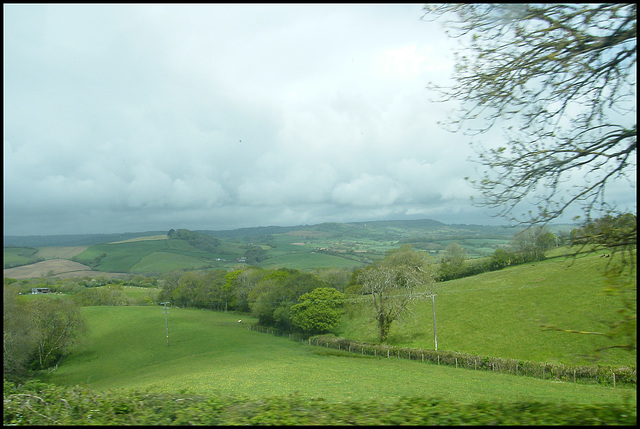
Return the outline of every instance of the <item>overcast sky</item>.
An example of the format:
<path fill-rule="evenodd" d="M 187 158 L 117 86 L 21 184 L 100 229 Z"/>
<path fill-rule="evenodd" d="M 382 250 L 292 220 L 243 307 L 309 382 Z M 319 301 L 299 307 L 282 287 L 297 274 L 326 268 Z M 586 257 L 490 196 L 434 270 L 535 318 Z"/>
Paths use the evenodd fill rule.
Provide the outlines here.
<path fill-rule="evenodd" d="M 183 228 L 216 230 L 255 226 L 279 226 L 386 219 L 429 218 L 448 223 L 503 224 L 469 202 L 473 191 L 463 180 L 477 169 L 468 137 L 451 134 L 436 124 L 446 118 L 447 106 L 433 102 L 426 86 L 431 81 L 445 84 L 452 71 L 454 41 L 448 39 L 439 23 L 421 21 L 421 4 L 400 5 L 204 5 L 4 5 L 4 235 L 134 232 Z"/>

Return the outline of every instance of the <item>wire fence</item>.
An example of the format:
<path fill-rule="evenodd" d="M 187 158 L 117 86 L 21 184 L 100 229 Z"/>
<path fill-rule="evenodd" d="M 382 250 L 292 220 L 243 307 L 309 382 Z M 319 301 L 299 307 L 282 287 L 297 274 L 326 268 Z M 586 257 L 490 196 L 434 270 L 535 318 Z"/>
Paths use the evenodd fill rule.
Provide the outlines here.
<path fill-rule="evenodd" d="M 566 365 L 558 363 L 536 362 L 522 360 L 472 355 L 453 351 L 429 350 L 394 346 L 356 341 L 330 335 L 322 335 L 309 337 L 294 333 L 287 333 L 274 328 L 255 325 L 248 325 L 250 330 L 282 336 L 311 345 L 330 348 L 352 353 L 383 358 L 404 359 L 473 370 L 478 370 L 532 377 L 549 380 L 590 384 L 608 385 L 614 387 L 621 385 L 637 385 L 637 372 L 636 368 L 621 366 L 597 365 L 585 366 Z"/>

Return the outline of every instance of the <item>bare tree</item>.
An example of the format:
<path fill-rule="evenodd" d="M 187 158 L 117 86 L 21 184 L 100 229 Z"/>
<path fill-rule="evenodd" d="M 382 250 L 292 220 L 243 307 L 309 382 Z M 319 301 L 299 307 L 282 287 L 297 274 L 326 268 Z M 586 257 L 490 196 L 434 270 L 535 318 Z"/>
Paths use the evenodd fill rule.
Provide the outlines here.
<path fill-rule="evenodd" d="M 589 228 L 599 215 L 615 213 L 621 219 L 622 211 L 608 200 L 605 191 L 612 182 L 624 178 L 635 188 L 637 138 L 636 133 L 636 28 L 636 7 L 635 3 L 495 4 L 470 4 L 425 5 L 425 19 L 444 19 L 449 34 L 462 40 L 465 48 L 456 58 L 453 87 L 432 86 L 439 94 L 441 101 L 459 101 L 459 115 L 450 121 L 454 131 L 464 129 L 474 135 L 484 133 L 497 126 L 505 131 L 506 142 L 503 146 L 486 150 L 478 146 L 479 163 L 486 167 L 479 178 L 470 182 L 482 194 L 480 205 L 496 209 L 499 215 L 512 221 L 531 225 L 544 224 L 559 217 L 570 207 L 580 207 L 586 221 L 581 244 L 605 244 L 615 252 L 618 248 L 623 255 L 621 264 L 608 264 L 605 274 L 608 289 L 624 297 L 620 319 L 612 321 L 610 333 L 600 333 L 620 340 L 613 346 L 635 351 L 636 303 L 635 256 L 637 237 L 635 214 L 631 214 L 633 222 L 614 224 L 612 228 Z"/>
<path fill-rule="evenodd" d="M 472 134 L 486 132 L 497 124 L 504 130 L 507 141 L 504 146 L 488 150 L 478 147 L 479 162 L 487 168 L 480 179 L 470 181 L 483 195 L 478 204 L 497 209 L 499 215 L 520 223 L 545 223 L 558 217 L 570 206 L 579 205 L 588 220 L 595 210 L 610 210 L 605 195 L 606 185 L 623 176 L 635 183 L 636 159 L 636 4 L 476 4 L 426 5 L 424 19 L 444 19 L 448 33 L 467 44 L 461 55 L 457 54 L 453 87 L 431 86 L 440 94 L 439 101 L 460 101 L 459 115 L 450 120 L 455 130 L 464 129 Z M 530 205 L 531 209 L 519 214 L 515 207 L 523 208 Z M 572 187 L 563 185 L 573 177 L 575 183 Z"/>
<path fill-rule="evenodd" d="M 69 350 L 86 331 L 86 324 L 77 305 L 69 300 L 50 297 L 34 300 L 29 307 L 30 315 L 36 339 L 36 349 L 37 365 L 39 369 L 44 369 L 53 364 Z"/>
<path fill-rule="evenodd" d="M 411 303 L 420 298 L 424 297 L 426 292 L 431 289 L 435 283 L 432 267 L 427 256 L 415 252 L 408 248 L 404 247 L 390 252 L 381 264 L 367 268 L 359 274 L 358 281 L 363 285 L 362 292 L 370 296 L 375 319 L 378 329 L 380 341 L 384 342 L 387 340 L 391 325 L 395 321 L 407 310 Z"/>

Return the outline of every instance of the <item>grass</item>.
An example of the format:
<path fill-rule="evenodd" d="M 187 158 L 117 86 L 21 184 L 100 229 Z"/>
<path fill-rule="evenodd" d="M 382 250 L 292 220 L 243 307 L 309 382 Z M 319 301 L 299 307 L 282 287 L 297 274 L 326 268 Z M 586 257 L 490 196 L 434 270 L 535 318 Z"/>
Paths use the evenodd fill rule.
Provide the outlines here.
<path fill-rule="evenodd" d="M 350 268 L 359 267 L 364 265 L 361 261 L 349 259 L 334 255 L 317 252 L 307 252 L 303 253 L 291 253 L 267 259 L 260 265 L 264 268 L 272 268 L 285 267 L 302 270 L 309 269 L 329 267 L 342 268 Z"/>
<path fill-rule="evenodd" d="M 195 257 L 165 252 L 154 252 L 140 259 L 141 260 L 131 267 L 129 271 L 133 273 L 146 273 L 153 272 L 162 273 L 185 268 L 186 269 L 197 269 L 209 265 L 209 262 Z"/>
<path fill-rule="evenodd" d="M 79 254 L 88 248 L 88 246 L 58 246 L 54 247 L 44 247 L 38 248 L 38 256 L 46 260 L 51 259 L 69 259 Z"/>
<path fill-rule="evenodd" d="M 380 399 L 386 402 L 403 396 L 442 397 L 469 404 L 481 400 L 500 402 L 534 399 L 556 402 L 593 403 L 635 401 L 636 390 L 569 383 L 560 383 L 524 377 L 452 368 L 412 361 L 366 357 L 355 354 L 346 355 L 289 339 L 247 330 L 243 325 L 254 320 L 233 314 L 201 310 L 173 308 L 169 310 L 169 347 L 166 343 L 164 314 L 161 306 L 142 307 L 85 307 L 83 311 L 89 323 L 89 337 L 77 351 L 66 359 L 47 381 L 62 385 L 83 385 L 96 390 L 131 388 L 148 389 L 152 391 L 239 394 L 253 398 L 296 393 L 307 398 L 323 398 L 332 401 Z M 244 323 L 238 323 L 238 317 L 242 317 Z"/>
<path fill-rule="evenodd" d="M 594 255 L 581 257 L 573 261 L 557 258 L 534 264 L 527 264 L 438 284 L 436 302 L 436 318 L 438 349 L 480 355 L 554 363 L 575 364 L 592 364 L 581 355 L 590 355 L 596 348 L 612 344 L 603 336 L 573 334 L 542 329 L 541 323 L 551 324 L 568 329 L 597 332 L 607 332 L 606 321 L 615 319 L 620 303 L 617 297 L 603 294 L 605 283 L 602 273 L 607 259 Z M 432 349 L 434 344 L 432 303 L 430 299 L 417 302 L 404 321 L 400 320 L 392 324 L 389 341 L 393 345 Z M 355 340 L 376 342 L 377 332 L 364 308 L 357 307 L 341 322 L 338 335 Z M 617 365 L 637 365 L 636 355 L 622 351 L 611 351 L 603 356 L 601 363 Z"/>
<path fill-rule="evenodd" d="M 17 247 L 11 248 L 3 248 L 3 259 L 5 268 L 19 266 L 32 263 L 38 260 L 38 249 L 33 248 Z"/>

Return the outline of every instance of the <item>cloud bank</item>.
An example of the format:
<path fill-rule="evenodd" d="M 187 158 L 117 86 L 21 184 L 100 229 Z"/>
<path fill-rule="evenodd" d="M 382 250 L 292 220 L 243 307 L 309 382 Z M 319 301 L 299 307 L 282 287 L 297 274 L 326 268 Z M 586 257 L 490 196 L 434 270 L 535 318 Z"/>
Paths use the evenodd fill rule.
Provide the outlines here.
<path fill-rule="evenodd" d="M 467 139 L 444 131 L 436 122 L 446 119 L 446 105 L 432 103 L 425 87 L 429 81 L 445 81 L 453 70 L 453 43 L 436 24 L 421 21 L 421 5 L 4 5 L 4 235 L 128 232 L 177 228 L 220 230 L 250 226 L 286 225 L 398 218 L 433 218 L 444 222 L 488 224 L 498 222 L 470 203 L 472 191 L 463 179 L 476 169 Z"/>

